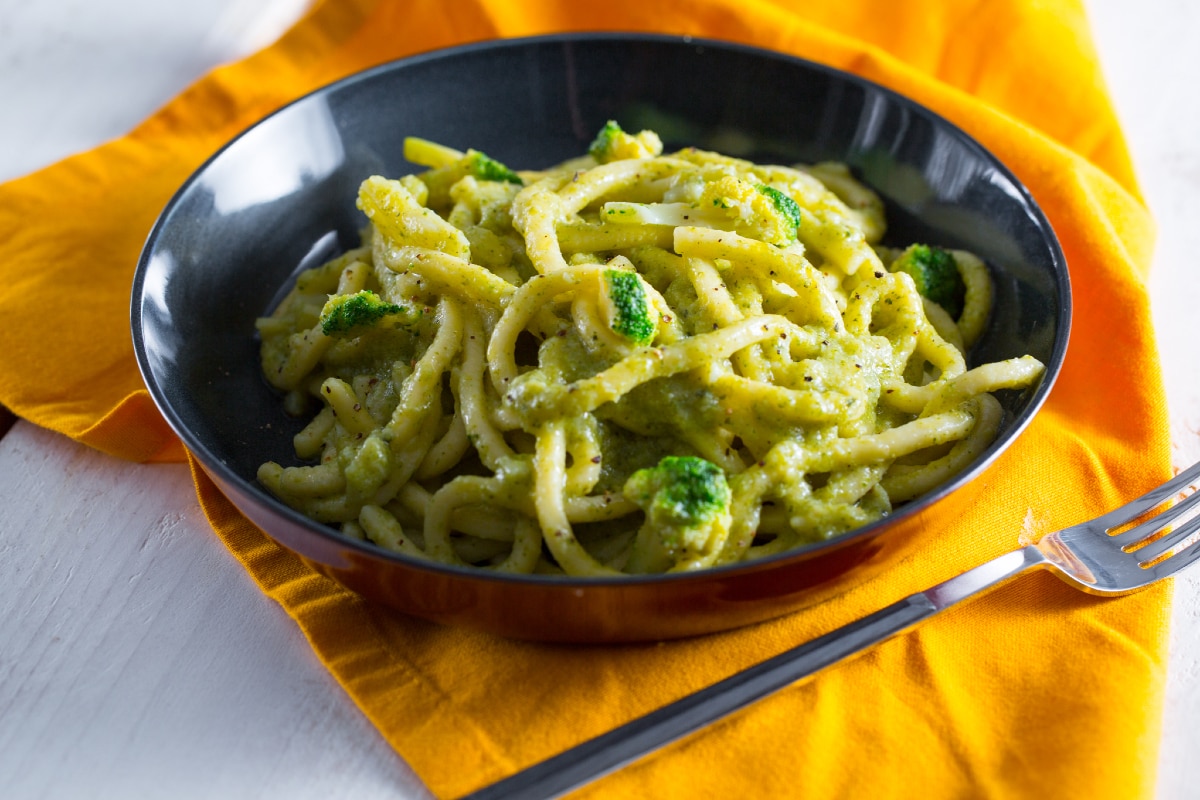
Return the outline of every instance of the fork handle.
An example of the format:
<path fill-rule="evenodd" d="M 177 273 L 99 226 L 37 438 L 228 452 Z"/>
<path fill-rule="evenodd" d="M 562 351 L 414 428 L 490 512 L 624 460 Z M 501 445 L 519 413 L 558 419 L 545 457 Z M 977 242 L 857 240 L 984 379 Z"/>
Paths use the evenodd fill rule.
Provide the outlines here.
<path fill-rule="evenodd" d="M 634 761 L 821 670 L 861 652 L 892 637 L 960 601 L 993 587 L 1047 560 L 1036 547 L 1030 546 L 1004 555 L 924 591 L 905 598 L 885 608 L 739 672 L 719 682 L 680 699 L 464 797 L 462 800 L 545 800 L 555 798 Z"/>

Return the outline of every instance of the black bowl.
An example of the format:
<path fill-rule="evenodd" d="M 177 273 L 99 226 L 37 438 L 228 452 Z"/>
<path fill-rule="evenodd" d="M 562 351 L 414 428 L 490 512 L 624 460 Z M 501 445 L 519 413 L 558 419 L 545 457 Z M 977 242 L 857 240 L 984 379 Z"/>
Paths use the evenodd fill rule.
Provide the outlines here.
<path fill-rule="evenodd" d="M 969 502 L 968 484 L 1025 428 L 1046 397 L 1065 356 L 1071 292 L 1064 258 L 1050 225 L 1020 182 L 977 142 L 933 112 L 869 81 L 792 57 L 725 43 L 659 36 L 593 34 L 496 41 L 425 54 L 370 69 L 312 93 L 259 122 L 219 151 L 188 180 L 163 211 L 144 248 L 132 290 L 132 333 L 143 376 L 160 410 L 204 468 L 240 510 L 275 540 L 354 591 L 407 613 L 518 637 L 570 641 L 636 640 L 675 637 L 732 628 L 819 602 L 844 582 L 890 567 L 922 538 L 923 509 Z M 992 266 L 997 293 L 991 325 L 971 355 L 974 363 L 1032 354 L 1048 367 L 1036 387 L 999 395 L 1007 413 L 999 437 L 965 472 L 885 519 L 841 538 L 752 563 L 681 575 L 582 580 L 539 576 L 514 577 L 424 563 L 346 539 L 276 501 L 254 479 L 261 461 L 294 463 L 291 436 L 303 424 L 285 414 L 278 397 L 261 377 L 254 319 L 268 310 L 294 271 L 357 244 L 363 218 L 355 207 L 356 187 L 370 174 L 397 176 L 419 169 L 402 158 L 402 138 L 417 135 L 458 148 L 475 147 L 516 168 L 538 168 L 578 155 L 608 118 L 634 130 L 652 126 L 670 149 L 690 144 L 771 163 L 843 160 L 886 200 L 890 243 L 924 241 L 976 251 Z"/>

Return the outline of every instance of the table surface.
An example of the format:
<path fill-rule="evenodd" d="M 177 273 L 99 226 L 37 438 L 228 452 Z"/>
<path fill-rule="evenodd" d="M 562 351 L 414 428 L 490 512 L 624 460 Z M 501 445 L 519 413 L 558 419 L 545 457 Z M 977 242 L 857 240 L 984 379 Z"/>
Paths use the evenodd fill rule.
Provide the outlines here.
<path fill-rule="evenodd" d="M 303 636 L 282 610 L 263 595 L 206 526 L 184 465 L 130 465 L 19 420 L 0 440 L 0 646 L 0 787 L 12 798 L 137 797 L 323 798 L 422 797 L 429 796 L 315 658 Z M 198 0 L 184 4 L 145 0 L 0 0 L 0 105 L 7 113 L 0 134 L 0 180 L 15 177 L 123 134 L 207 70 L 267 44 L 303 11 L 307 0 Z M 1087 0 L 1098 49 L 1149 202 L 1160 227 L 1151 288 L 1164 365 L 1177 467 L 1200 459 L 1200 365 L 1190 352 L 1193 310 L 1200 307 L 1200 284 L 1186 272 L 1200 241 L 1200 105 L 1190 101 L 1200 69 L 1200 50 L 1192 42 L 1200 27 L 1200 5 L 1184 0 Z M 1200 717 L 1200 569 L 1177 580 L 1158 793 L 1162 800 L 1197 797 L 1200 764 L 1191 751 L 1193 721 Z"/>

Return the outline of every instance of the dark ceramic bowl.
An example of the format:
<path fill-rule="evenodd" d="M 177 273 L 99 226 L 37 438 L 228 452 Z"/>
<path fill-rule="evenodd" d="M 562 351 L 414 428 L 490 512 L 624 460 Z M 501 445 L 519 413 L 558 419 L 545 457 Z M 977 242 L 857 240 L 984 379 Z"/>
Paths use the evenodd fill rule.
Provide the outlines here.
<path fill-rule="evenodd" d="M 1046 397 L 1065 355 L 1071 302 L 1066 265 L 1051 227 L 1031 197 L 1009 170 L 964 133 L 918 104 L 862 79 L 795 58 L 729 44 L 669 37 L 595 34 L 499 41 L 425 54 L 372 69 L 316 91 L 261 121 L 223 148 L 191 177 L 163 211 L 144 248 L 132 291 L 132 334 L 143 377 L 163 414 L 229 499 L 272 538 L 354 591 L 415 616 L 525 638 L 568 641 L 626 641 L 684 636 L 741 626 L 820 602 L 847 582 L 890 567 L 928 536 L 923 510 L 971 502 L 971 482 L 1025 428 Z M 1007 414 L 998 440 L 961 475 L 880 522 L 838 539 L 752 563 L 681 575 L 582 580 L 537 576 L 515 577 L 419 562 L 344 538 L 281 504 L 255 481 L 257 466 L 267 459 L 293 464 L 292 435 L 303 423 L 285 415 L 278 397 L 261 378 L 254 319 L 267 311 L 298 266 L 313 264 L 356 244 L 363 219 L 354 206 L 358 184 L 373 173 L 397 176 L 417 170 L 401 156 L 405 135 L 425 137 L 458 148 L 475 147 L 516 168 L 541 167 L 580 154 L 608 118 L 630 129 L 655 128 L 670 149 L 689 144 L 772 163 L 844 160 L 886 200 L 892 244 L 924 241 L 973 250 L 991 264 L 998 296 L 990 327 L 972 354 L 973 363 L 1031 354 L 1048 366 L 1040 383 L 1026 391 L 1001 393 Z"/>

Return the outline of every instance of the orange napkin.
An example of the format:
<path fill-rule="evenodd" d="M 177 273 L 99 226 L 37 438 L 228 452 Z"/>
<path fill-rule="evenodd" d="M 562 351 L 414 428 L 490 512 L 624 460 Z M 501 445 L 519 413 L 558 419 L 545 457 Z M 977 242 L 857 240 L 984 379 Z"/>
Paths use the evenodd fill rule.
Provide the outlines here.
<path fill-rule="evenodd" d="M 197 470 L 196 487 L 215 530 L 263 588 L 299 622 L 316 652 L 370 719 L 439 796 L 457 796 L 1017 545 L 1017 539 L 1080 521 L 1142 492 L 1170 475 L 1165 405 L 1148 309 L 1146 279 L 1153 233 L 1102 81 L 1079 0 L 929 0 L 895 3 L 878 0 L 673 0 L 405 2 L 323 1 L 274 46 L 199 81 L 126 137 L 0 188 L 0 401 L 22 417 L 124 458 L 173 460 L 185 454 L 150 403 L 134 364 L 127 323 L 129 285 L 139 249 L 158 212 L 185 177 L 221 144 L 264 114 L 308 90 L 370 65 L 431 48 L 487 38 L 587 29 L 657 31 L 723 38 L 800 55 L 864 75 L 927 104 L 968 130 L 1015 170 L 1047 212 L 1067 253 L 1075 289 L 1076 317 L 1067 363 L 1049 402 L 1028 431 L 980 480 L 990 502 L 930 515 L 928 523 L 945 534 L 900 566 L 811 611 L 728 634 L 660 645 L 582 648 L 517 643 L 418 621 L 369 605 L 308 569 L 241 518 Z M 978 797 L 1149 798 L 1156 772 L 1170 589 L 1166 584 L 1130 597 L 1103 601 L 1076 592 L 1045 573 L 1022 578 L 597 784 L 583 795 L 611 797 Z"/>

